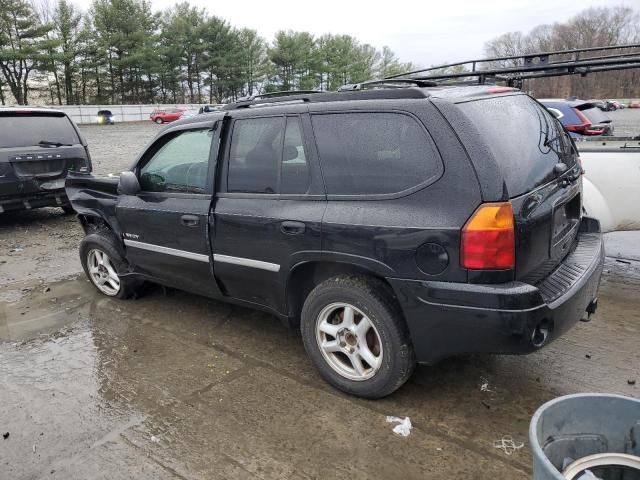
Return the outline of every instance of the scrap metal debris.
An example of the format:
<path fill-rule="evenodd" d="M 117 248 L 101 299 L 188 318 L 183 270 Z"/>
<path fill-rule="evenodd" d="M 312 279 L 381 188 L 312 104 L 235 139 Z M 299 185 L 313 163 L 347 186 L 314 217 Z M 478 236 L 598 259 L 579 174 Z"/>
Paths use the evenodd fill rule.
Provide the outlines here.
<path fill-rule="evenodd" d="M 511 455 L 524 446 L 524 443 L 520 442 L 520 443 L 515 442 L 511 435 L 503 436 L 502 439 L 494 441 L 494 447 L 503 450 L 507 455 Z"/>
<path fill-rule="evenodd" d="M 405 437 L 409 436 L 412 428 L 412 425 L 409 417 L 404 417 L 404 418 L 393 416 L 387 416 L 386 421 L 390 423 L 399 423 L 393 428 L 393 432 L 398 435 Z"/>
<path fill-rule="evenodd" d="M 2 435 L 5 440 L 9 438 L 10 434 L 11 433 L 7 432 Z"/>

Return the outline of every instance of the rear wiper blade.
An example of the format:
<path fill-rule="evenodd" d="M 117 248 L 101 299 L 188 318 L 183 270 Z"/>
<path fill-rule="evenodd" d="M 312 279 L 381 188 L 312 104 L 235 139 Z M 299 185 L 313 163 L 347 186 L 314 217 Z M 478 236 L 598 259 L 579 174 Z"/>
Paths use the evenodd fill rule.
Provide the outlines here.
<path fill-rule="evenodd" d="M 549 139 L 548 137 L 548 133 L 545 134 L 546 137 L 543 145 L 546 147 L 548 147 L 552 148 L 551 145 L 554 142 L 559 139 L 560 139 L 563 134 L 561 133 Z"/>
<path fill-rule="evenodd" d="M 56 147 L 65 146 L 72 146 L 71 144 L 67 144 L 59 142 L 44 140 L 42 140 L 38 142 L 38 145 L 47 146 L 52 146 Z"/>

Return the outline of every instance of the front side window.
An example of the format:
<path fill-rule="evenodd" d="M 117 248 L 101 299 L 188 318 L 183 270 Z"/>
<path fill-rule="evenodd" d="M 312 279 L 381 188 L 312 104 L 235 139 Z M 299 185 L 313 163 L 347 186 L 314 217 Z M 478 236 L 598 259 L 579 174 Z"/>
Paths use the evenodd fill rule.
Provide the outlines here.
<path fill-rule="evenodd" d="M 352 113 L 320 114 L 312 116 L 312 122 L 328 195 L 373 195 L 397 193 L 425 183 L 436 178 L 442 172 L 442 164 L 438 153 L 425 131 L 415 119 L 408 115 L 389 112 L 379 113 L 364 112 Z"/>
<path fill-rule="evenodd" d="M 179 132 L 163 144 L 140 169 L 140 183 L 143 191 L 160 192 L 204 193 L 206 182 L 213 131 L 207 127 L 206 129 L 187 130 Z"/>

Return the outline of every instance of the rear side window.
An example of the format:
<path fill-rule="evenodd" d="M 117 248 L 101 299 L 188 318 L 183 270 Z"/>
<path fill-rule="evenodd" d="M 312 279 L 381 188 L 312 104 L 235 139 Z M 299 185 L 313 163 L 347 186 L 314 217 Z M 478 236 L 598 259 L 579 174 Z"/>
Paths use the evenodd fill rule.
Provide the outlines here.
<path fill-rule="evenodd" d="M 570 169 L 575 163 L 575 152 L 570 137 L 555 118 L 543 107 L 526 95 L 512 95 L 471 101 L 459 104 L 464 113 L 470 118 L 485 140 L 499 166 L 505 181 L 510 197 L 519 196 L 549 182 L 555 178 L 554 167 L 557 163 L 564 162 Z"/>
<path fill-rule="evenodd" d="M 19 114 L 21 115 L 0 115 L 0 148 L 27 147 L 37 146 L 43 143 L 56 143 L 74 145 L 81 143 L 79 138 L 69 118 L 65 116 Z"/>
<path fill-rule="evenodd" d="M 331 195 L 373 195 L 397 193 L 434 180 L 442 172 L 442 164 L 438 153 L 423 127 L 411 116 L 399 113 L 387 112 L 382 113 L 360 112 L 354 113 L 317 114 L 312 117 L 312 121 L 327 191 Z"/>
<path fill-rule="evenodd" d="M 284 117 L 267 117 L 265 118 L 245 119 L 237 120 L 234 124 L 232 135 L 228 168 L 228 192 L 257 193 L 278 193 L 278 169 L 282 154 L 282 137 L 284 130 Z"/>
<path fill-rule="evenodd" d="M 310 170 L 304 145 L 304 138 L 300 119 L 296 117 L 274 117 L 236 120 L 232 134 L 229 159 L 228 180 L 228 192 L 283 194 L 307 194 L 310 184 Z"/>

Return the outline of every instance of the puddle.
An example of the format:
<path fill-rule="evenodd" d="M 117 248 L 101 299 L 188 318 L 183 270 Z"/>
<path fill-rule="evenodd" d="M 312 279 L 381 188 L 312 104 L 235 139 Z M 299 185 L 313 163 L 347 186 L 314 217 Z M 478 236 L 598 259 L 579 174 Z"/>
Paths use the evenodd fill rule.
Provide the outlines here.
<path fill-rule="evenodd" d="M 17 298 L 6 293 L 0 300 L 0 341 L 19 341 L 32 339 L 42 335 L 47 335 L 86 317 L 91 302 L 95 301 L 98 295 L 89 283 L 83 279 L 76 278 L 29 287 L 17 285 Z"/>

